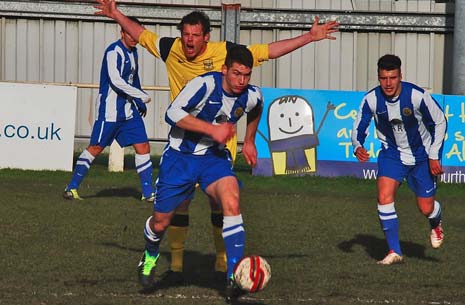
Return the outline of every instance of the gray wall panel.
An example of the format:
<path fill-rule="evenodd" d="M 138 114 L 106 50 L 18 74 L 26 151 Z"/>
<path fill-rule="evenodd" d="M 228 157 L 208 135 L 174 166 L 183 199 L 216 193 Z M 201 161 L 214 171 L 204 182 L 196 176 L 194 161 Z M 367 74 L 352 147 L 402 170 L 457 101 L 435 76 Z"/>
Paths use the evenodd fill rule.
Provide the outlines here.
<path fill-rule="evenodd" d="M 441 92 L 445 92 L 444 88 L 444 84 L 447 80 L 444 74 L 444 69 L 447 64 L 444 59 L 445 49 L 446 44 L 445 41 L 445 35 L 438 35 L 432 34 L 432 41 L 431 43 L 433 51 L 431 55 L 433 59 L 432 66 L 432 74 L 433 72 L 432 81 L 432 88 L 434 88 L 434 91 L 438 93 Z"/>
<path fill-rule="evenodd" d="M 298 49 L 291 53 L 286 55 L 284 55 L 290 59 L 289 71 L 288 69 L 290 83 L 292 87 L 299 86 L 297 87 L 302 88 L 305 80 L 304 75 L 308 72 L 303 70 L 303 66 L 304 62 L 308 60 L 302 55 L 302 49 Z M 295 30 L 291 30 L 288 37 L 293 37 L 301 35 L 304 32 Z"/>
<path fill-rule="evenodd" d="M 67 22 L 66 28 L 67 32 L 66 39 L 66 48 L 65 73 L 64 71 L 63 81 L 68 80 L 77 80 L 79 76 L 79 62 L 80 46 L 79 41 L 80 33 L 79 35 L 80 22 Z"/>
<path fill-rule="evenodd" d="M 40 81 L 40 37 L 39 32 L 40 34 L 39 20 L 29 20 L 27 23 L 27 31 L 25 37 L 27 41 L 25 45 L 26 49 L 26 68 L 27 78 L 36 81 Z"/>
<path fill-rule="evenodd" d="M 21 19 L 17 21 L 15 32 L 16 44 L 15 48 L 16 52 L 15 56 L 16 66 L 16 77 L 23 80 L 28 79 L 27 70 L 27 47 L 28 49 L 27 41 L 28 43 L 27 36 L 27 29 L 28 21 Z M 32 66 L 33 62 L 29 62 Z"/>
<path fill-rule="evenodd" d="M 417 57 L 416 66 L 416 73 L 417 71 L 416 77 L 418 84 L 426 88 L 431 88 L 432 86 L 431 78 L 430 76 L 434 73 L 431 70 L 431 62 L 432 64 L 431 51 L 432 51 L 430 41 L 433 39 L 428 35 L 419 35 L 417 38 L 417 46 L 418 44 L 416 59 Z"/>
<path fill-rule="evenodd" d="M 366 64 L 367 82 L 366 87 L 370 88 L 378 84 L 377 73 L 376 74 L 377 68 L 376 64 L 379 57 L 385 53 L 380 54 L 380 33 L 368 33 L 367 50 L 368 52 L 366 57 L 367 61 Z"/>
<path fill-rule="evenodd" d="M 351 33 L 340 33 L 340 36 L 338 37 L 339 45 L 338 52 L 340 53 L 337 55 L 339 58 L 339 67 L 340 71 L 335 72 L 340 74 L 340 90 L 355 90 L 355 85 L 354 81 L 355 77 L 354 62 L 356 49 L 354 43 L 354 35 Z"/>
<path fill-rule="evenodd" d="M 67 81 L 67 70 L 68 64 L 76 64 L 75 58 L 71 52 L 72 48 L 71 46 L 68 46 L 68 42 L 77 42 L 78 40 L 77 32 L 72 32 L 67 29 L 72 29 L 72 24 L 75 24 L 77 22 L 69 22 L 58 20 L 55 23 L 55 42 L 56 58 L 57 60 L 55 66 L 55 81 L 61 82 L 63 81 Z M 71 74 L 70 77 L 74 77 Z"/>
<path fill-rule="evenodd" d="M 341 90 L 341 77 L 343 73 L 341 67 L 341 62 L 343 61 L 350 60 L 350 57 L 346 59 L 341 57 L 341 35 L 342 34 L 338 33 L 335 35 L 338 39 L 330 41 L 329 46 L 329 53 L 328 64 L 327 69 L 329 73 L 328 75 L 329 83 L 329 89 L 334 90 Z"/>
<path fill-rule="evenodd" d="M 315 87 L 315 66 L 314 62 L 315 58 L 315 49 L 314 45 L 309 45 L 304 48 L 300 49 L 302 61 L 296 64 L 302 67 L 301 76 L 302 88 L 311 88 Z M 277 62 L 281 61 L 279 59 Z"/>
<path fill-rule="evenodd" d="M 356 37 L 355 66 L 356 71 L 355 72 L 356 77 L 355 80 L 355 90 L 366 90 L 368 87 L 368 79 L 369 73 L 368 64 L 367 60 L 369 52 L 368 35 L 367 33 L 355 33 Z"/>
<path fill-rule="evenodd" d="M 292 53 L 284 56 L 280 58 L 276 62 L 276 80 L 275 85 L 283 88 L 289 88 L 292 86 L 291 83 L 290 71 L 292 70 L 292 64 L 291 59 L 293 55 Z M 281 31 L 279 37 L 276 39 L 287 39 L 291 37 L 290 31 L 286 30 L 285 31 Z"/>
<path fill-rule="evenodd" d="M 331 76 L 330 71 L 331 59 L 330 54 L 333 47 L 332 41 L 326 40 L 315 43 L 313 47 L 315 48 L 315 56 L 313 62 L 315 66 L 315 83 L 314 88 L 325 89 L 330 89 L 330 80 Z M 308 87 L 309 90 L 313 87 Z"/>
<path fill-rule="evenodd" d="M 57 60 L 55 56 L 55 34 L 54 36 L 55 21 L 48 20 L 44 20 L 42 24 L 42 31 L 41 36 L 42 40 L 41 45 L 39 50 L 40 54 L 41 66 L 41 80 L 46 79 L 50 79 L 55 80 L 55 63 Z"/>
<path fill-rule="evenodd" d="M 5 23 L 5 41 L 4 46 L 2 46 L 4 57 L 4 67 L 3 80 L 16 80 L 16 72 L 17 68 L 16 59 L 16 48 L 17 44 L 16 39 L 16 34 L 17 24 L 16 20 L 7 19 Z"/>

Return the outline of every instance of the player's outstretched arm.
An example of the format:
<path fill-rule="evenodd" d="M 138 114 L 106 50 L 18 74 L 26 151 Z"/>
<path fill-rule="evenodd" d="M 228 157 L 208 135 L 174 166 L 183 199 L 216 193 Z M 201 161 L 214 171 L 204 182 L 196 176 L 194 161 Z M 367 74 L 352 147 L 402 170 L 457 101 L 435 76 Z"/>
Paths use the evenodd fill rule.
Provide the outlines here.
<path fill-rule="evenodd" d="M 319 24 L 319 18 L 317 15 L 314 19 L 314 22 L 309 32 L 303 34 L 294 38 L 286 39 L 270 43 L 269 46 L 269 58 L 272 59 L 280 57 L 293 51 L 311 42 L 317 41 L 325 39 L 335 40 L 337 38 L 331 35 L 339 30 L 338 28 L 339 24 L 337 21 L 330 21 L 323 24 Z"/>
<path fill-rule="evenodd" d="M 115 20 L 135 41 L 139 41 L 139 37 L 145 28 L 137 23 L 133 21 L 126 16 L 120 11 L 117 9 L 115 0 L 95 0 L 98 4 L 93 6 L 98 10 L 94 14 L 96 15 L 105 16 Z"/>

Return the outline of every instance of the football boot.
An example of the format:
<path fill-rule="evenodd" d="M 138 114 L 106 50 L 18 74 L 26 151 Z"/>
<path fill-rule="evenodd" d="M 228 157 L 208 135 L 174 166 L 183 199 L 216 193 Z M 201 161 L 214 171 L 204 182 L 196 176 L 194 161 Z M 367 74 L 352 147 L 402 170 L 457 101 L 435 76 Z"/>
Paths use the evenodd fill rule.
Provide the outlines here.
<path fill-rule="evenodd" d="M 383 265 L 387 265 L 398 264 L 403 262 L 403 257 L 392 250 L 390 250 L 384 259 L 377 262 L 377 264 Z"/>
<path fill-rule="evenodd" d="M 152 256 L 147 252 L 149 251 L 144 251 L 144 252 L 138 265 L 138 274 L 139 282 L 143 287 L 145 289 L 149 289 L 153 287 L 154 281 L 155 270 L 156 264 L 160 255 L 159 252 L 156 256 Z"/>
<path fill-rule="evenodd" d="M 444 238 L 444 234 L 441 223 L 439 223 L 439 225 L 435 228 L 431 230 L 430 239 L 432 248 L 436 249 L 440 248 L 443 242 Z"/>
<path fill-rule="evenodd" d="M 77 191 L 77 189 L 68 189 L 70 190 L 65 190 L 63 194 L 63 198 L 69 200 L 82 200 L 84 199 L 80 197 Z"/>

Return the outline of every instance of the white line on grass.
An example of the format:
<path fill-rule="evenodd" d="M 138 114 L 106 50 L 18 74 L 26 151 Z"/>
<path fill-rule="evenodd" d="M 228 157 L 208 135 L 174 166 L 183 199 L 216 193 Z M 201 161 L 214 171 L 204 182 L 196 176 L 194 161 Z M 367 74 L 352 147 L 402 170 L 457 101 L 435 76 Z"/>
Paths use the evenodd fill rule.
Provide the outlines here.
<path fill-rule="evenodd" d="M 335 299 L 322 297 L 317 299 L 313 298 L 259 298 L 250 295 L 241 297 L 237 300 L 247 302 L 263 302 L 267 304 L 275 303 L 280 304 L 334 304 L 337 302 L 344 301 L 344 304 L 408 304 L 405 300 L 371 299 L 373 298 L 364 299 L 359 297 L 355 298 L 349 298 L 345 301 L 340 298 Z M 121 294 L 123 293 L 98 293 L 94 295 L 99 298 L 118 298 L 122 299 L 129 298 L 134 300 L 138 298 L 149 299 L 154 299 L 187 300 L 217 301 L 224 300 L 224 297 L 217 295 L 196 295 L 174 294 L 173 295 L 160 293 L 145 294 L 139 293 Z M 453 302 L 445 300 L 440 301 L 421 301 L 415 305 L 465 305 L 465 302 Z M 68 297 L 73 298 L 80 297 L 84 297 L 83 295 L 70 292 L 63 292 L 59 293 L 50 293 L 49 295 L 55 298 Z M 37 292 L 32 291 L 32 295 L 37 295 Z M 84 296 L 89 298 L 89 295 Z M 23 293 L 24 295 L 29 293 Z"/>
<path fill-rule="evenodd" d="M 160 299 L 188 299 L 211 300 L 224 300 L 224 297 L 216 295 L 192 295 L 176 294 L 172 295 L 160 293 L 146 294 L 121 294 L 112 293 L 108 294 L 98 294 L 99 297 L 106 297 L 110 296 L 123 298 L 124 297 L 130 297 L 132 298 L 136 297 Z M 297 298 L 293 299 L 287 298 L 260 298 L 254 297 L 250 296 L 243 296 L 238 299 L 239 300 L 250 302 L 285 302 L 288 304 L 309 303 L 321 304 L 335 302 L 329 298 L 320 298 L 316 299 L 312 298 Z M 352 303 L 361 304 L 405 304 L 405 300 L 387 300 L 365 299 L 357 297 L 358 298 L 349 298 L 347 301 L 348 304 Z M 465 305 L 465 303 L 456 303 L 444 300 L 442 301 L 422 301 L 418 304 L 433 305 Z"/>

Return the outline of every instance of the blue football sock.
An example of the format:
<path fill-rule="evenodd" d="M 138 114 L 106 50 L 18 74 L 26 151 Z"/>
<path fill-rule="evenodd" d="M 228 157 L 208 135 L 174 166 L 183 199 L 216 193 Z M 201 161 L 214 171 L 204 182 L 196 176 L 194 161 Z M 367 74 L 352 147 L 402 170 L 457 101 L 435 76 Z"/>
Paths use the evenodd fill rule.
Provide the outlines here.
<path fill-rule="evenodd" d="M 428 217 L 428 218 L 431 228 L 432 229 L 436 228 L 440 223 L 441 222 L 442 214 L 441 204 L 437 201 L 434 201 L 434 207 L 433 211 Z"/>
<path fill-rule="evenodd" d="M 152 163 L 150 158 L 150 154 L 135 154 L 135 161 L 136 169 L 140 179 L 143 196 L 148 199 L 154 192 L 154 188 L 152 184 L 152 180 L 153 168 Z"/>
<path fill-rule="evenodd" d="M 399 238 L 399 224 L 398 219 L 395 208 L 395 203 L 394 202 L 382 205 L 378 204 L 378 213 L 381 225 L 390 250 L 393 250 L 396 254 L 402 255 Z"/>
<path fill-rule="evenodd" d="M 241 214 L 235 216 L 223 216 L 223 232 L 222 234 L 224 241 L 226 251 L 227 261 L 227 278 L 231 278 L 235 264 L 243 257 L 244 253 L 245 237 L 245 233 Z"/>
<path fill-rule="evenodd" d="M 81 154 L 78 158 L 76 164 L 74 172 L 71 180 L 66 189 L 67 192 L 71 189 L 77 189 L 88 172 L 92 162 L 93 162 L 95 158 L 86 148 Z"/>
<path fill-rule="evenodd" d="M 159 253 L 159 247 L 164 234 L 164 232 L 156 233 L 152 231 L 149 224 L 152 217 L 151 215 L 147 220 L 146 223 L 144 230 L 144 237 L 146 241 L 145 250 L 152 256 L 157 256 Z"/>

